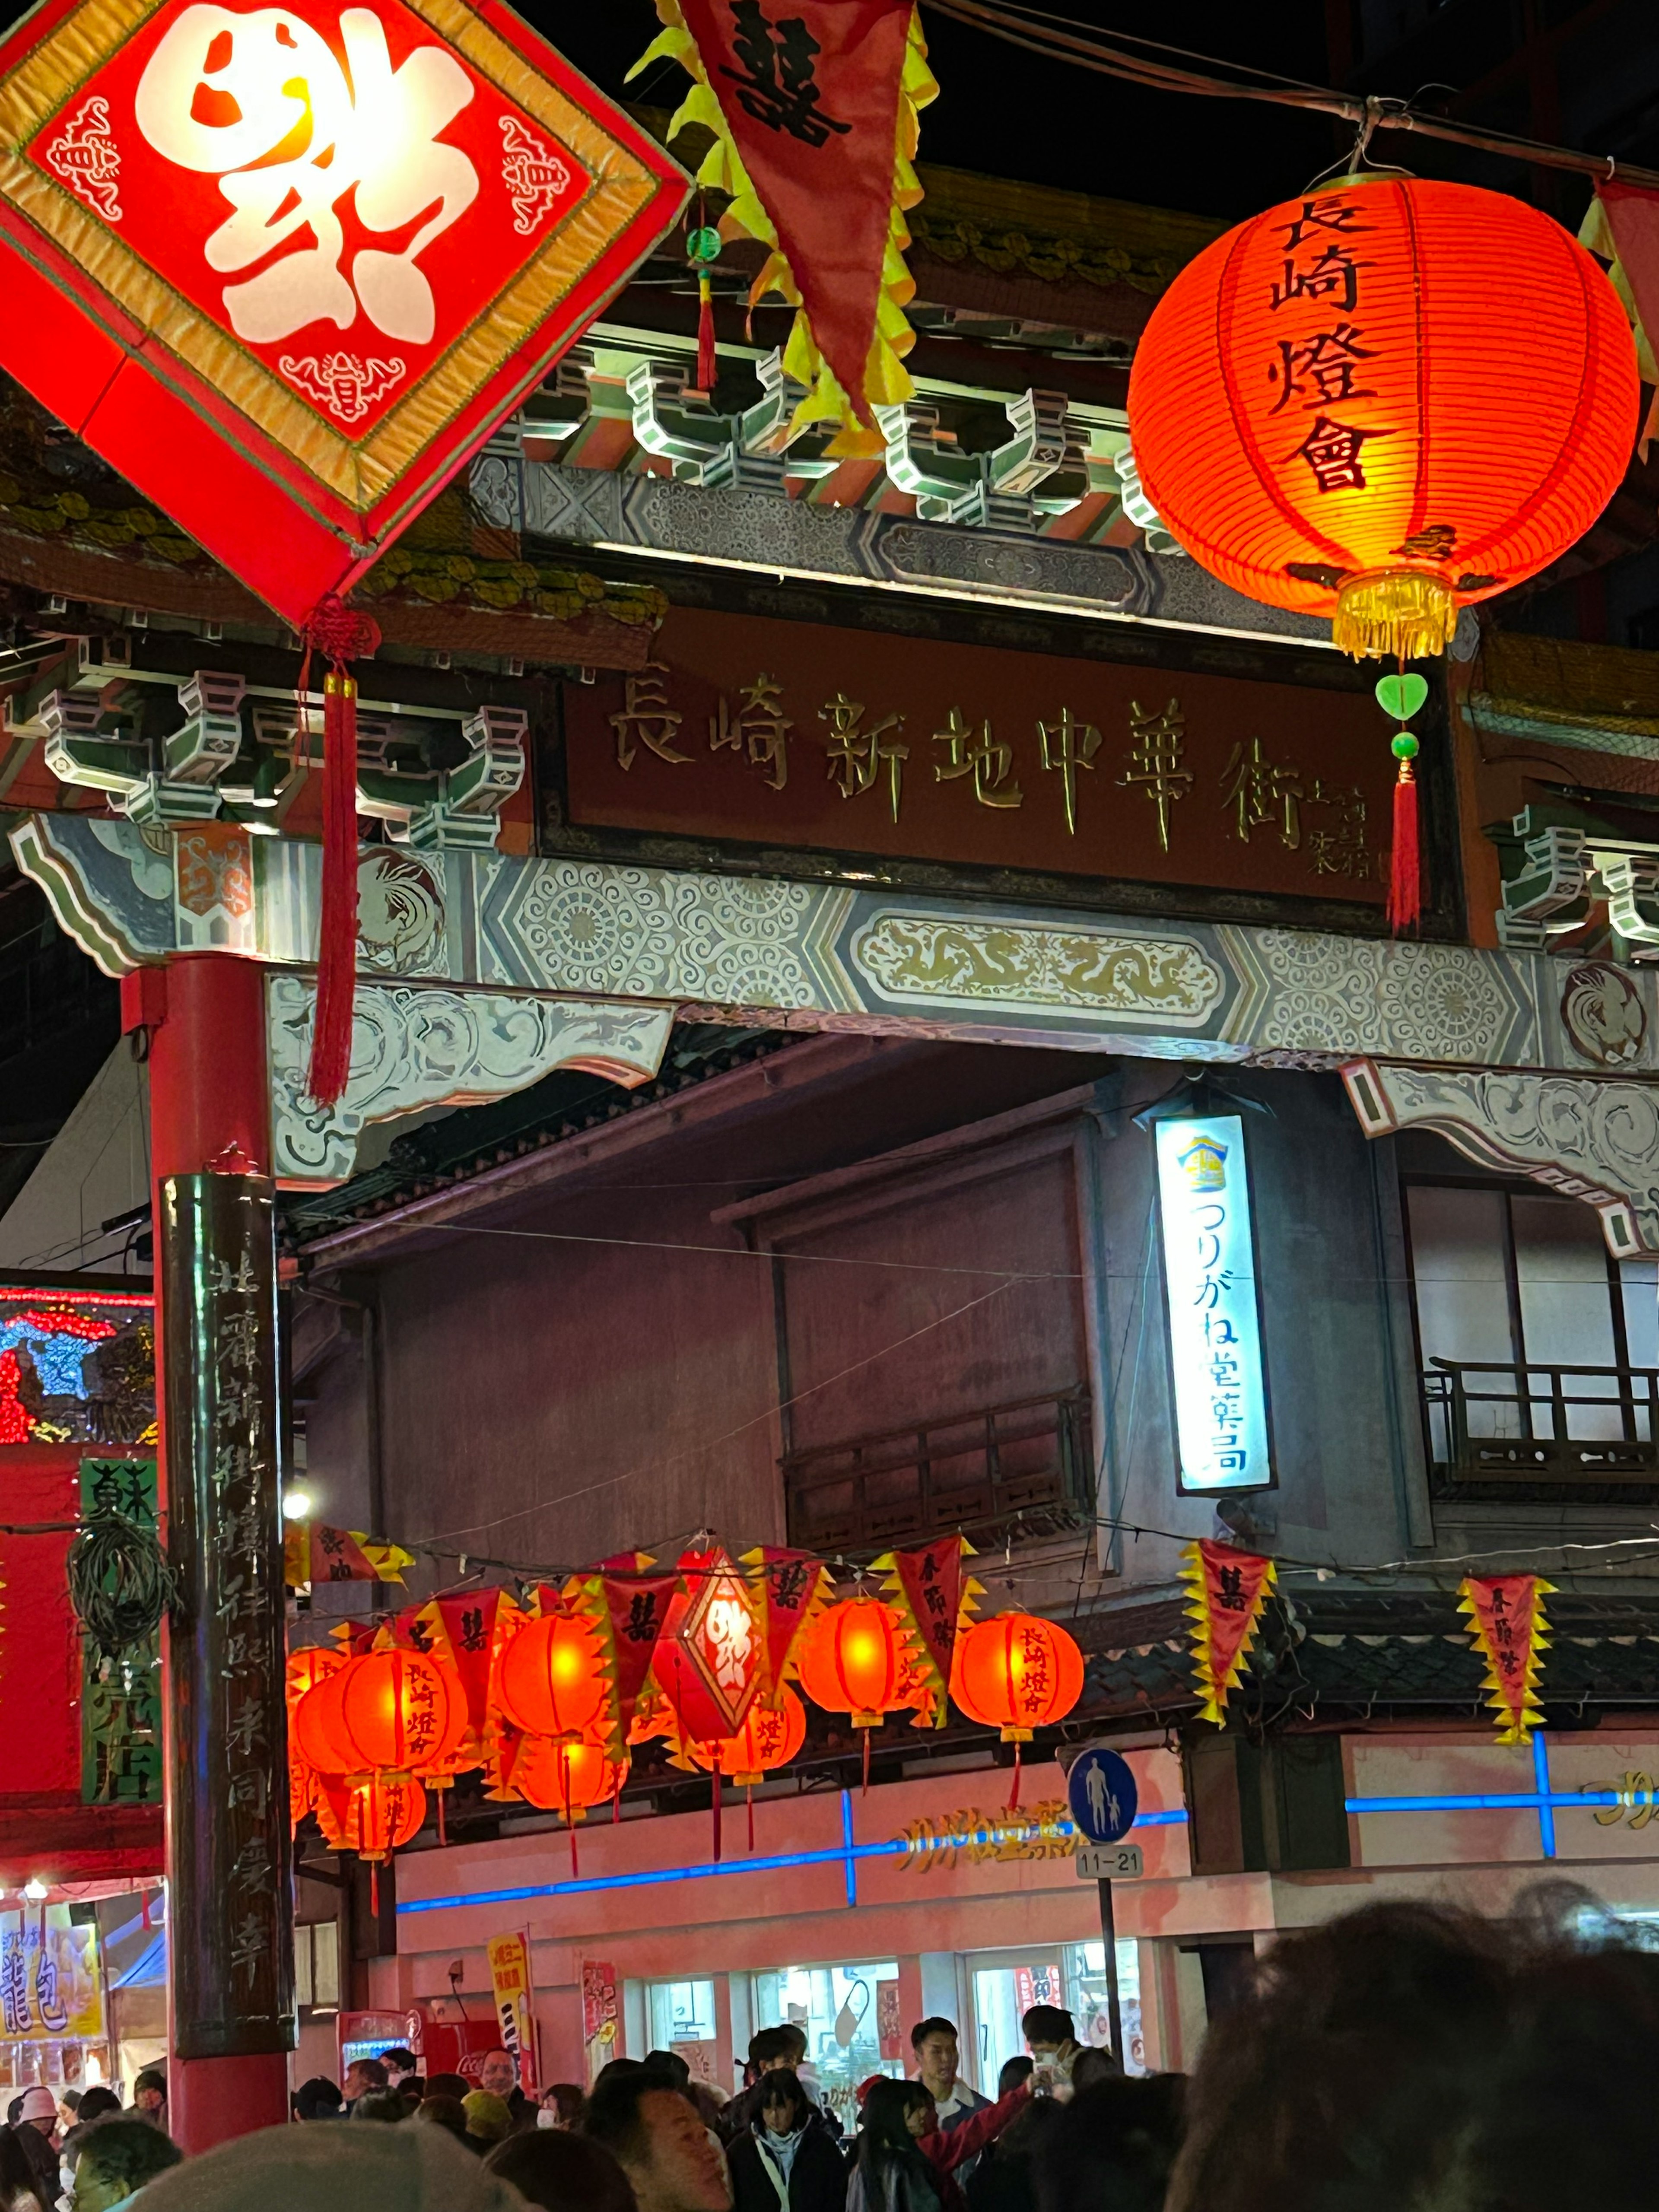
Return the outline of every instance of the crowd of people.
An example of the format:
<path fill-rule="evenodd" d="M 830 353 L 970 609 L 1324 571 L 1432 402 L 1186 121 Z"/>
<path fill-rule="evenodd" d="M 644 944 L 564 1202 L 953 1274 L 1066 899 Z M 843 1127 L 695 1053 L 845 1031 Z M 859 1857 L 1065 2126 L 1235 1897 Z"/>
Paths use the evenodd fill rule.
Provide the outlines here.
<path fill-rule="evenodd" d="M 955 2025 L 935 2015 L 912 2030 L 913 2072 L 864 2081 L 850 2131 L 819 2088 L 800 2027 L 774 2025 L 752 2039 L 744 2088 L 723 2100 L 671 2051 L 611 2062 L 587 2092 L 567 2083 L 527 2097 L 506 2050 L 488 2053 L 477 2083 L 420 2070 L 406 2049 L 353 2063 L 342 2087 L 318 2077 L 295 2095 L 295 2127 L 264 2130 L 187 2160 L 167 2136 L 166 2076 L 141 2074 L 129 2108 L 107 2090 L 24 2092 L 0 2133 L 0 2212 L 1632 2212 L 1654 2202 L 1646 2163 L 1652 2083 L 1659 2069 L 1659 1959 L 1577 1891 L 1560 1887 L 1497 1922 L 1425 1905 L 1376 1904 L 1279 1942 L 1259 1960 L 1252 1988 L 1212 2023 L 1193 2075 L 1124 2076 L 1108 2051 L 1079 2043 L 1068 2013 L 1037 2005 L 1024 2015 L 1024 2054 L 1007 2061 L 990 2097 L 963 2080 Z"/>

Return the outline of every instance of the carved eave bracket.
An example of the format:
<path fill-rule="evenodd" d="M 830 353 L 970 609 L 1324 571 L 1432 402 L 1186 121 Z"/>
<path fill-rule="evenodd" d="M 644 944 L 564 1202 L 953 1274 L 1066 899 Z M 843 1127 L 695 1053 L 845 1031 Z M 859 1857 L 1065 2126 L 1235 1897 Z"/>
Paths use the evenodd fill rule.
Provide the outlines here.
<path fill-rule="evenodd" d="M 1595 1208 L 1610 1251 L 1618 1258 L 1659 1254 L 1659 1086 L 1643 1082 L 1481 1069 L 1458 1070 L 1387 1064 L 1358 1059 L 1341 1070 L 1349 1097 L 1366 1136 L 1376 1138 L 1412 1127 L 1431 1129 L 1478 1164 L 1527 1177 Z"/>
<path fill-rule="evenodd" d="M 315 983 L 304 975 L 273 972 L 267 980 L 267 1030 L 275 1176 L 289 1188 L 329 1188 L 348 1180 L 354 1170 L 357 1140 L 367 1124 L 439 1105 L 479 1104 L 523 1090 L 557 1069 L 587 1071 L 630 1089 L 653 1079 L 660 1064 L 672 1026 L 673 1007 L 459 991 L 433 985 L 358 983 L 354 1005 L 350 1073 L 344 1094 L 332 1108 L 319 1108 L 305 1091 L 316 1000 Z"/>

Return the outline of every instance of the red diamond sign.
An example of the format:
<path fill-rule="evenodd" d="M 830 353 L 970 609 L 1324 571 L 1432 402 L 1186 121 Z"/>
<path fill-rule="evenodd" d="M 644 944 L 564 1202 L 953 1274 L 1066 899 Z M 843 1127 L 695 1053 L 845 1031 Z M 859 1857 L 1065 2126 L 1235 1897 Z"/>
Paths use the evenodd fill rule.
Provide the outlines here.
<path fill-rule="evenodd" d="M 0 48 L 0 365 L 290 622 L 300 623 L 326 592 L 344 592 L 592 320 L 680 213 L 687 183 L 676 165 L 499 0 L 299 0 L 296 5 L 235 8 L 200 0 L 48 0 Z"/>

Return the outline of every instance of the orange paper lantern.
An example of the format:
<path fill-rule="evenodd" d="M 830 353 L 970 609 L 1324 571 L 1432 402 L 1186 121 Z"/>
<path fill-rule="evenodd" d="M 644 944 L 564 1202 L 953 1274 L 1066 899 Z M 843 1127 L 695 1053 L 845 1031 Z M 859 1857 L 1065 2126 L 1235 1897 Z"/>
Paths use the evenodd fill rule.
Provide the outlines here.
<path fill-rule="evenodd" d="M 799 1698 L 786 1686 L 777 1707 L 752 1705 L 741 1727 L 733 1736 L 688 1744 L 686 1747 L 695 1765 L 707 1772 L 717 1770 L 740 1787 L 757 1786 L 769 1773 L 787 1764 L 799 1752 L 805 1735 L 805 1713 Z"/>
<path fill-rule="evenodd" d="M 349 1784 L 336 1800 L 337 1827 L 344 1846 L 374 1865 L 387 1858 L 393 1851 L 412 1841 L 423 1823 L 427 1808 L 425 1793 L 419 1784 L 403 1776 L 374 1772 Z"/>
<path fill-rule="evenodd" d="M 880 1726 L 885 1712 L 915 1701 L 907 1638 L 896 1610 L 878 1598 L 860 1595 L 828 1606 L 816 1617 L 806 1632 L 799 1662 L 799 1680 L 806 1695 L 826 1711 L 848 1711 L 854 1729 L 869 1729 Z"/>
<path fill-rule="evenodd" d="M 596 1635 L 587 1621 L 563 1611 L 552 1611 L 526 1623 L 507 1641 L 499 1665 L 498 1685 L 500 1704 L 507 1721 L 527 1735 L 570 1741 L 596 1726 L 611 1694 Z"/>
<path fill-rule="evenodd" d="M 343 1658 L 337 1668 L 319 1674 L 319 1679 L 298 1698 L 291 1715 L 291 1737 L 295 1748 L 313 1770 L 323 1775 L 343 1775 L 359 1771 L 362 1765 L 346 1729 L 341 1708 L 346 1668 L 352 1662 Z"/>
<path fill-rule="evenodd" d="M 1000 1728 L 1002 1741 L 1016 1744 L 1030 1741 L 1036 1728 L 1056 1724 L 1072 1711 L 1082 1693 L 1085 1662 L 1077 1643 L 1065 1628 L 1040 1617 L 1016 1610 L 977 1624 L 958 1639 L 951 1687 L 957 1704 L 972 1720 Z"/>
<path fill-rule="evenodd" d="M 338 1678 L 337 1708 L 344 1735 L 356 1754 L 356 1770 L 414 1775 L 426 1767 L 441 1767 L 457 1747 L 466 1726 L 465 1704 L 458 1684 L 434 1658 L 410 1649 L 395 1648 L 366 1653 L 348 1662 Z"/>
<path fill-rule="evenodd" d="M 586 1740 L 558 1744 L 540 1736 L 525 1739 L 514 1762 L 508 1784 L 509 1792 L 538 1808 L 562 1813 L 568 1823 L 584 1820 L 587 1808 L 615 1796 L 626 1780 L 631 1762 L 611 1760 L 604 1747 Z"/>
<path fill-rule="evenodd" d="M 1632 334 L 1610 282 L 1559 223 L 1520 199 L 1458 183 L 1378 175 L 1342 178 L 1250 219 L 1212 243 L 1175 278 L 1138 342 L 1127 403 L 1134 461 L 1146 495 L 1180 544 L 1215 576 L 1259 601 L 1332 617 L 1334 641 L 1355 655 L 1426 655 L 1449 644 L 1459 610 L 1543 570 L 1593 525 L 1623 477 L 1636 436 L 1638 389 Z"/>

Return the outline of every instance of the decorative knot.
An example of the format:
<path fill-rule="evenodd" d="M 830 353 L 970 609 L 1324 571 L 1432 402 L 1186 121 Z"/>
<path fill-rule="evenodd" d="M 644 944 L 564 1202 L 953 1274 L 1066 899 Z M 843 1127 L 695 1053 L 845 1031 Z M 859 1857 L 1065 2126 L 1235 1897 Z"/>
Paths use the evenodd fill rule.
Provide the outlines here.
<path fill-rule="evenodd" d="M 368 614 L 344 604 L 336 594 L 328 593 L 320 599 L 307 618 L 301 633 L 307 657 L 314 651 L 325 658 L 336 669 L 352 660 L 372 656 L 380 644 L 380 628 Z"/>

